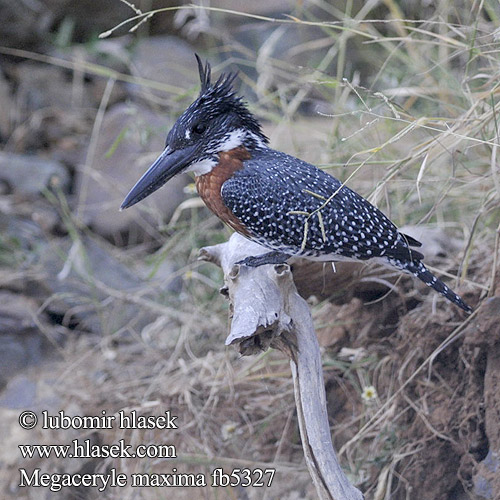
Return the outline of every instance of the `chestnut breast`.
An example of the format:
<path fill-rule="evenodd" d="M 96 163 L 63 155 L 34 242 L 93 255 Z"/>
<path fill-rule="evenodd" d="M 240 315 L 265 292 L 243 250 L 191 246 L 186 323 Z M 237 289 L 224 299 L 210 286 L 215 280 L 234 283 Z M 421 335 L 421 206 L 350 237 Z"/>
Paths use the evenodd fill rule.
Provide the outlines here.
<path fill-rule="evenodd" d="M 243 161 L 251 158 L 251 155 L 245 147 L 241 146 L 226 152 L 219 153 L 219 162 L 209 173 L 196 177 L 195 182 L 198 193 L 209 209 L 219 217 L 224 222 L 241 234 L 248 236 L 248 232 L 240 221 L 233 214 L 224 203 L 221 196 L 221 188 L 224 182 L 233 176 L 234 172 L 243 168 Z"/>

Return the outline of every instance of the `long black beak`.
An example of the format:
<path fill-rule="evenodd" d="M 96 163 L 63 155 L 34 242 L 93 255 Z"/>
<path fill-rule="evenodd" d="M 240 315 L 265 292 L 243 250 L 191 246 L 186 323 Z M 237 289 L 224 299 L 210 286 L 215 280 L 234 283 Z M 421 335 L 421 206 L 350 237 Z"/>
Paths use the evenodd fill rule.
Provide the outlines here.
<path fill-rule="evenodd" d="M 172 150 L 167 146 L 166 148 L 134 186 L 127 195 L 121 205 L 120 210 L 131 207 L 151 194 L 161 187 L 175 175 L 191 164 L 195 156 L 195 146 L 190 146 L 177 150 Z"/>

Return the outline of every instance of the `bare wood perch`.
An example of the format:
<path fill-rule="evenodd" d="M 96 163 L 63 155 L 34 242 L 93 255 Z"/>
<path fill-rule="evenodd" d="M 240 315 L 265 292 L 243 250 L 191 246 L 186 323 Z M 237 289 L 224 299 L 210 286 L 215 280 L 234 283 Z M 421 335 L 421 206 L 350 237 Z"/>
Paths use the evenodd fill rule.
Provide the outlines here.
<path fill-rule="evenodd" d="M 227 243 L 201 248 L 200 259 L 212 262 L 222 267 L 225 278 L 225 286 L 220 290 L 230 299 L 232 320 L 230 332 L 225 345 L 239 344 L 239 350 L 242 355 L 250 355 L 270 347 L 277 348 L 289 356 L 292 370 L 299 425 L 306 462 L 320 500 L 363 500 L 363 494 L 349 482 L 339 464 L 331 439 L 326 406 L 326 399 L 320 352 L 309 308 L 304 299 L 298 295 L 288 264 L 270 265 L 252 268 L 235 264 L 248 256 L 266 253 L 267 249 L 234 233 Z"/>

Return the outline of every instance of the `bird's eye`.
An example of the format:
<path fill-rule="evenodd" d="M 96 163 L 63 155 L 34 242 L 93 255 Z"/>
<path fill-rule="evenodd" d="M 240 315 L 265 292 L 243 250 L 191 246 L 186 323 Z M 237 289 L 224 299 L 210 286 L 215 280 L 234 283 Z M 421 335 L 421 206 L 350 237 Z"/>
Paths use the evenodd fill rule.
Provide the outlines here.
<path fill-rule="evenodd" d="M 199 135 L 203 134 L 206 130 L 207 129 L 207 125 L 205 123 L 201 122 L 195 124 L 192 129 L 195 134 L 199 134 Z"/>

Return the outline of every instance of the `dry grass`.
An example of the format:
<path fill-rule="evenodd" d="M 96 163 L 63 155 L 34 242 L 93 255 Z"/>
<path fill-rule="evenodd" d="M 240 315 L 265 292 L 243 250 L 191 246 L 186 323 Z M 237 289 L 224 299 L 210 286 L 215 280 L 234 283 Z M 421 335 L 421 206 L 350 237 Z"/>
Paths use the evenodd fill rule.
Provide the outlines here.
<path fill-rule="evenodd" d="M 296 17 L 277 19 L 210 7 L 184 6 L 139 13 L 126 22 L 134 26 L 170 10 L 193 14 L 188 29 L 208 32 L 216 47 L 208 56 L 218 53 L 225 62 L 215 66 L 215 73 L 235 62 L 258 69 L 257 81 L 242 73 L 242 79 L 260 99 L 251 106 L 259 116 L 268 120 L 274 147 L 280 149 L 280 130 L 292 131 L 303 118 L 299 110 L 321 100 L 321 127 L 292 142 L 290 153 L 312 159 L 375 203 L 399 225 L 427 223 L 444 229 L 463 241 L 461 252 L 449 259 L 447 270 L 476 299 L 494 293 L 499 240 L 500 173 L 497 162 L 499 97 L 498 34 L 498 7 L 492 2 L 437 3 L 423 20 L 401 10 L 398 3 L 388 0 L 381 5 L 367 2 L 358 13 L 341 12 L 326 1 L 314 0 L 315 9 L 298 9 Z M 179 416 L 180 430 L 167 432 L 98 433 L 102 441 L 152 442 L 176 444 L 179 456 L 174 465 L 160 459 L 96 463 L 98 469 L 113 466 L 128 474 L 134 471 L 165 471 L 172 465 L 183 471 L 208 472 L 220 463 L 226 467 L 277 467 L 276 485 L 268 491 L 249 490 L 249 498 L 314 498 L 302 457 L 294 412 L 293 392 L 287 363 L 275 351 L 244 360 L 222 345 L 227 329 L 227 306 L 218 292 L 223 280 L 219 270 L 196 261 L 196 248 L 223 240 L 230 234 L 195 203 L 185 207 L 177 221 L 163 229 L 166 241 L 153 253 L 144 254 L 142 247 L 114 250 L 116 256 L 153 278 L 133 293 L 112 289 L 100 282 L 98 276 L 86 276 L 103 293 L 116 308 L 135 303 L 158 317 L 143 329 L 109 331 L 101 337 L 83 336 L 68 343 L 58 380 L 66 405 L 86 414 L 134 409 L 143 414 L 159 414 L 166 409 Z M 342 360 L 335 346 L 325 353 L 325 372 L 335 403 L 332 428 L 341 459 L 352 480 L 372 499 L 412 498 L 406 474 L 422 450 L 435 438 L 455 442 L 450 423 L 439 426 L 429 420 L 428 400 L 451 389 L 435 368 L 440 353 L 451 352 L 467 326 L 448 309 L 424 320 L 420 311 L 411 311 L 393 337 L 368 337 L 352 342 L 358 357 Z M 232 51 L 220 20 L 238 17 L 270 24 L 272 28 L 268 41 L 255 51 L 245 46 Z M 315 27 L 317 38 L 293 46 L 277 57 L 272 49 L 287 26 L 298 30 Z M 403 333 L 415 335 L 425 327 L 438 331 L 435 345 L 410 341 Z M 109 92 L 96 118 L 86 166 L 92 169 L 92 153 Z M 236 490 L 199 492 L 199 498 L 242 498 Z M 176 261 L 177 271 L 159 281 L 154 278 L 163 261 Z M 67 220 L 76 241 L 81 241 L 82 231 L 75 212 Z M 181 279 L 181 293 L 166 292 L 161 283 Z M 366 62 L 366 75 L 349 62 L 352 51 Z M 306 54 L 316 63 L 302 67 L 290 61 L 298 54 Z M 412 442 L 407 427 L 417 420 L 424 428 Z M 101 76 L 103 69 L 86 64 L 77 69 Z M 362 392 L 371 385 L 377 390 L 374 396 L 363 402 Z M 160 492 L 143 490 L 140 498 L 164 498 Z M 125 489 L 116 498 L 137 498 L 135 490 Z M 132 79 L 136 84 L 164 88 L 161 83 Z M 110 82 L 130 76 L 106 72 Z M 181 104 L 173 102 L 170 111 L 174 115 L 182 110 Z M 324 22 L 325 13 L 342 21 Z M 319 315 L 324 304 L 313 305 L 314 314 Z M 65 63 L 43 56 L 49 65 Z M 183 96 L 186 89 L 166 89 Z"/>

